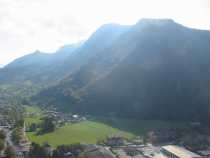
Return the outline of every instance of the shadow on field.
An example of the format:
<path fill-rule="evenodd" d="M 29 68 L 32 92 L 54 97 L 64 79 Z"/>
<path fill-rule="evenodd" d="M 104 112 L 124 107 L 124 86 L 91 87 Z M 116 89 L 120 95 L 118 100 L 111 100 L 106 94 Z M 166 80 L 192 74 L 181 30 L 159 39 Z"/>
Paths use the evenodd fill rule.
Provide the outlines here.
<path fill-rule="evenodd" d="M 112 127 L 115 128 L 119 129 L 119 130 L 131 133 L 137 136 L 145 135 L 150 131 L 155 129 L 172 128 L 176 127 L 177 128 L 184 128 L 186 124 L 174 122 L 170 122 L 155 120 L 140 120 L 121 118 L 117 118 L 99 117 L 95 117 L 91 119 L 93 121 L 103 123 Z"/>

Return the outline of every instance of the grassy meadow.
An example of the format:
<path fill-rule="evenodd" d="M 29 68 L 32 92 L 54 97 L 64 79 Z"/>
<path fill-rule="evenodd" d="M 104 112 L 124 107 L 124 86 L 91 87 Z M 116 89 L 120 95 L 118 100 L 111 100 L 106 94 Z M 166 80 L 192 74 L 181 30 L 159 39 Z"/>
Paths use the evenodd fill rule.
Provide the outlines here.
<path fill-rule="evenodd" d="M 63 144 L 69 144 L 82 142 L 87 143 L 95 143 L 99 140 L 103 140 L 104 139 L 108 136 L 110 135 L 119 134 L 127 138 L 131 138 L 135 136 L 134 134 L 127 132 L 122 131 L 116 128 L 114 128 L 105 124 L 91 121 L 84 121 L 79 123 L 66 125 L 54 131 L 54 132 L 41 135 L 37 136 L 35 133 L 31 132 L 27 133 L 29 140 L 39 143 L 47 142 L 55 147 L 55 146 Z"/>
<path fill-rule="evenodd" d="M 97 118 L 93 118 L 86 121 L 81 122 L 73 124 L 68 124 L 55 130 L 54 132 L 41 135 L 38 135 L 34 132 L 27 132 L 27 135 L 30 141 L 38 143 L 42 143 L 47 142 L 54 147 L 63 144 L 83 143 L 81 142 L 88 143 L 95 143 L 99 140 L 102 140 L 111 135 L 120 135 L 124 137 L 129 139 L 141 135 L 145 135 L 148 131 L 159 128 L 167 128 L 173 127 L 184 128 L 186 124 L 182 123 L 182 124 L 178 123 L 166 122 L 154 120 L 139 120 L 119 118 L 111 118 L 99 117 Z M 39 107 L 26 107 L 26 112 L 35 112 L 40 114 L 32 117 L 26 117 L 25 120 L 26 125 L 30 125 L 32 123 L 41 123 L 42 111 Z"/>
<path fill-rule="evenodd" d="M 28 126 L 33 123 L 41 123 L 42 113 L 42 111 L 39 107 L 35 106 L 25 106 L 25 112 L 28 113 L 35 113 L 38 115 L 32 116 L 26 116 L 24 119 L 26 126 Z"/>
<path fill-rule="evenodd" d="M 43 111 L 37 106 L 25 106 L 25 111 L 29 113 L 38 112 L 36 113 L 41 113 Z"/>

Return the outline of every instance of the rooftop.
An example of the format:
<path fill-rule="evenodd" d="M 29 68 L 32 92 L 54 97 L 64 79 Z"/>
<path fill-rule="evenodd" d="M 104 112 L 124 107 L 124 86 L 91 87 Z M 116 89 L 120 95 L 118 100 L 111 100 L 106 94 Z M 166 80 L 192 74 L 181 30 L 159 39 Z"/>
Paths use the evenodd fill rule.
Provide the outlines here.
<path fill-rule="evenodd" d="M 201 158 L 201 156 L 186 149 L 185 148 L 174 145 L 166 145 L 168 146 L 164 146 L 161 148 L 181 158 Z"/>

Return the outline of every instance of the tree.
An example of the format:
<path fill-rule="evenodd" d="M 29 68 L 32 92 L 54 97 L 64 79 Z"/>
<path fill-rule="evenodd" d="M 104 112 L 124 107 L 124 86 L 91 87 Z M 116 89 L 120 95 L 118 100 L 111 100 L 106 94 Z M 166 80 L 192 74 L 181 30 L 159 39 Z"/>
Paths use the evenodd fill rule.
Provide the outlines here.
<path fill-rule="evenodd" d="M 53 119 L 51 118 L 46 117 L 46 119 L 45 117 L 42 124 L 42 128 L 41 132 L 44 133 L 53 132 L 55 129 L 55 124 L 53 123 Z"/>
<path fill-rule="evenodd" d="M 5 145 L 4 146 L 5 143 L 3 139 L 0 139 L 0 151 L 2 151 L 4 149 Z"/>
<path fill-rule="evenodd" d="M 53 152 L 52 158 L 61 158 L 66 156 L 64 155 L 71 153 L 73 158 L 76 157 L 78 157 L 80 153 L 84 151 L 84 146 L 80 144 L 73 144 L 69 145 L 61 145 L 56 148 Z"/>
<path fill-rule="evenodd" d="M 11 146 L 7 146 L 6 150 L 5 151 L 5 158 L 15 158 L 16 157 L 14 148 Z"/>
<path fill-rule="evenodd" d="M 37 124 L 36 123 L 32 123 L 29 128 L 29 131 L 32 132 L 36 131 L 37 127 Z"/>
<path fill-rule="evenodd" d="M 22 132 L 20 128 L 15 128 L 12 132 L 12 141 L 16 144 L 18 144 L 20 140 L 22 137 L 21 138 Z"/>
<path fill-rule="evenodd" d="M 2 129 L 0 132 L 0 139 L 4 139 L 3 140 L 6 138 L 6 134 Z"/>
<path fill-rule="evenodd" d="M 32 142 L 31 148 L 29 152 L 29 157 L 32 158 L 50 158 L 50 156 L 47 151 L 46 151 L 44 146 L 40 146 L 39 144 L 33 143 Z"/>
<path fill-rule="evenodd" d="M 21 117 L 21 119 L 17 120 L 16 121 L 15 127 L 18 128 L 20 128 L 24 126 L 24 121 Z"/>

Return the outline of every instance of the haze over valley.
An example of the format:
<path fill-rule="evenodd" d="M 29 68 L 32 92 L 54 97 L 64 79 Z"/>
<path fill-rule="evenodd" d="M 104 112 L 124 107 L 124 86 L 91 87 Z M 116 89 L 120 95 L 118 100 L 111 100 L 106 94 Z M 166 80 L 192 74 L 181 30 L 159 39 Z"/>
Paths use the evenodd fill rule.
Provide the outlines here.
<path fill-rule="evenodd" d="M 197 1 L 193 0 L 173 1 L 161 0 L 157 1 L 145 0 L 104 1 L 40 0 L 0 0 L 0 158 L 173 158 L 210 158 L 210 41 L 209 2 L 205 0 Z"/>

